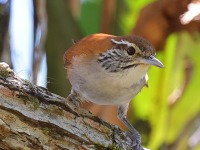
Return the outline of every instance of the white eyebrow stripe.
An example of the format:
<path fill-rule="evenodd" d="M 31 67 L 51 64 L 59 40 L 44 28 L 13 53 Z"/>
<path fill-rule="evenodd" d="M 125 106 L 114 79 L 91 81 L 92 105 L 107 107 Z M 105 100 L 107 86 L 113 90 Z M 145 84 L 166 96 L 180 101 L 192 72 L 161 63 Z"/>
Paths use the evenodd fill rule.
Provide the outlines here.
<path fill-rule="evenodd" d="M 116 44 L 121 44 L 126 45 L 130 47 L 130 46 L 134 47 L 138 47 L 134 44 L 124 40 L 118 41 L 117 41 L 113 39 L 111 39 L 112 42 Z"/>

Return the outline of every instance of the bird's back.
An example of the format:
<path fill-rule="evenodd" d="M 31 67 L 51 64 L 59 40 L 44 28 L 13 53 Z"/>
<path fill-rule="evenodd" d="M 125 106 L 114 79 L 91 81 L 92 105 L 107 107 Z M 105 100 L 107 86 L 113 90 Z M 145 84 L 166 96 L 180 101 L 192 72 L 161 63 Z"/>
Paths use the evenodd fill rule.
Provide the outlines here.
<path fill-rule="evenodd" d="M 63 58 L 64 60 L 64 64 L 65 68 L 70 68 L 73 63 L 73 58 L 86 55 L 89 60 L 90 57 L 94 57 L 96 54 L 96 56 L 103 51 L 105 51 L 109 49 L 113 44 L 112 45 L 111 39 L 115 37 L 116 36 L 100 33 L 98 34 L 94 34 L 87 36 L 76 43 L 66 51 Z M 107 47 L 106 49 L 104 45 L 107 45 Z M 111 40 L 108 40 L 109 39 Z"/>

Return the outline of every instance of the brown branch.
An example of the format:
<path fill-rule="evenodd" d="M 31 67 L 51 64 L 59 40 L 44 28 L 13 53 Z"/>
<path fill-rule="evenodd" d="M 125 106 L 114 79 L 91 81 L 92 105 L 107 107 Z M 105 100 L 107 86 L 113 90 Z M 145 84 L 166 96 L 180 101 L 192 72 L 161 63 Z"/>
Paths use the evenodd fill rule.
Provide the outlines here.
<path fill-rule="evenodd" d="M 37 82 L 37 76 L 39 71 L 43 56 L 44 56 L 45 48 L 46 39 L 47 33 L 47 21 L 46 4 L 46 0 L 35 0 L 35 7 L 37 22 L 36 32 L 36 36 L 40 36 L 39 39 L 39 43 L 35 43 L 33 59 L 33 83 L 36 84 Z M 37 30 L 40 30 L 41 33 L 37 33 Z M 40 34 L 42 35 L 37 35 Z"/>
<path fill-rule="evenodd" d="M 82 108 L 78 108 L 71 102 L 79 98 L 74 95 L 69 95 L 68 98 L 64 98 L 50 92 L 47 89 L 33 85 L 28 81 L 20 78 L 10 69 L 8 65 L 4 63 L 0 63 L 0 135 L 0 147 L 3 149 L 25 149 L 29 148 L 34 149 L 96 149 L 124 149 L 133 150 L 136 142 L 130 139 L 127 132 L 122 131 L 118 127 L 111 125 L 88 112 Z"/>
<path fill-rule="evenodd" d="M 116 0 L 112 0 L 106 1 L 108 0 L 103 0 L 102 3 L 101 19 L 101 23 L 100 30 L 101 33 L 110 33 L 112 32 L 111 27 L 114 16 L 116 9 Z"/>
<path fill-rule="evenodd" d="M 9 53 L 8 51 L 10 50 L 6 49 L 5 49 L 7 45 L 6 45 L 8 42 L 8 28 L 10 16 L 10 0 L 6 1 L 8 2 L 0 2 L 0 58 L 1 62 L 3 60 L 5 60 L 5 54 L 3 53 Z"/>
<path fill-rule="evenodd" d="M 186 11 L 187 13 L 187 8 L 190 3 L 194 1 L 192 0 L 158 0 L 151 3 L 142 9 L 136 24 L 132 31 L 133 34 L 136 34 L 141 36 L 150 41 L 156 49 L 157 50 L 162 50 L 165 45 L 166 40 L 168 36 L 172 33 L 174 33 L 182 31 L 186 31 L 190 33 L 199 32 L 200 28 L 200 26 L 199 21 L 191 21 L 190 23 L 186 24 L 182 24 L 180 18 Z"/>

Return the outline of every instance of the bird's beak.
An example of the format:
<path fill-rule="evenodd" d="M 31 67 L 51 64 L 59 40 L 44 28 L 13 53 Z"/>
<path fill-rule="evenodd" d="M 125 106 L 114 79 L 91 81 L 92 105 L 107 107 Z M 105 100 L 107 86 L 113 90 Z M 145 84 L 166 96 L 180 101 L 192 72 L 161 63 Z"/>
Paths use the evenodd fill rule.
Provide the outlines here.
<path fill-rule="evenodd" d="M 162 64 L 162 62 L 152 55 L 150 57 L 146 58 L 140 58 L 137 60 L 139 64 L 140 63 L 150 65 L 152 65 L 162 68 L 165 66 Z"/>

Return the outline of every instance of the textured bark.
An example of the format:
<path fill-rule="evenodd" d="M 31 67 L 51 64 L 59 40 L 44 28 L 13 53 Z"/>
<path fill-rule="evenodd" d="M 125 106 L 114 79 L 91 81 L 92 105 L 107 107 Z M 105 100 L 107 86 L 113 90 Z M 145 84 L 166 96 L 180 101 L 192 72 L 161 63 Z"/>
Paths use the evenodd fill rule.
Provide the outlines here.
<path fill-rule="evenodd" d="M 69 95 L 68 98 L 64 98 L 49 92 L 47 89 L 33 85 L 28 81 L 20 78 L 10 69 L 8 65 L 4 63 L 0 63 L 0 135 L 0 149 L 71 149 L 110 149 L 123 149 L 134 150 L 135 141 L 130 138 L 128 133 L 121 130 L 117 127 L 106 122 L 93 115 L 88 111 L 74 105 L 73 101 L 79 98 L 75 95 Z"/>

